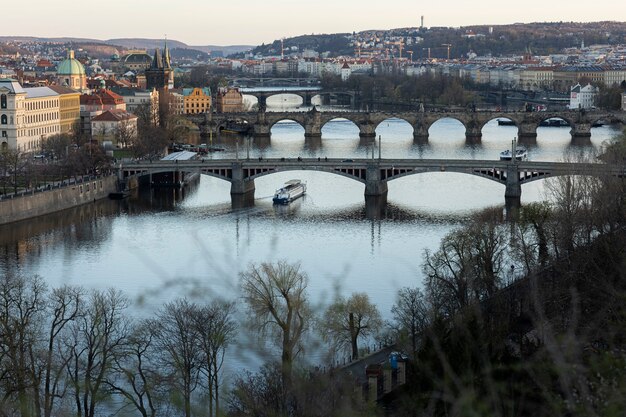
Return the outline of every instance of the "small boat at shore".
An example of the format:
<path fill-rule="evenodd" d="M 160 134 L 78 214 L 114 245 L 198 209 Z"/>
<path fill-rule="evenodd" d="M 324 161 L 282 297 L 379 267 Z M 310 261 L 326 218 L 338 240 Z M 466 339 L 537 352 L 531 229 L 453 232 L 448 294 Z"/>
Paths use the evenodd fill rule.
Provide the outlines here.
<path fill-rule="evenodd" d="M 302 181 L 298 179 L 294 179 L 286 182 L 284 186 L 276 191 L 273 200 L 274 204 L 288 204 L 292 201 L 298 198 L 303 196 L 306 192 L 306 184 L 301 182 Z"/>

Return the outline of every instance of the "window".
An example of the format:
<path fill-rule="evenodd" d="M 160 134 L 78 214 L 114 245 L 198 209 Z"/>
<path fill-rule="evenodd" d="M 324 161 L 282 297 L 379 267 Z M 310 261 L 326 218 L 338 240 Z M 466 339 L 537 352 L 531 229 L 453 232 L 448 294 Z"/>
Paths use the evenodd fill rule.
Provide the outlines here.
<path fill-rule="evenodd" d="M 6 138 L 7 136 L 7 132 L 6 131 L 2 131 L 2 137 Z"/>
<path fill-rule="evenodd" d="M 2 94 L 0 97 L 0 108 L 5 109 L 7 108 L 7 98 L 6 94 Z"/>
<path fill-rule="evenodd" d="M 7 116 L 4 114 L 0 116 L 0 124 L 6 125 L 8 123 Z"/>

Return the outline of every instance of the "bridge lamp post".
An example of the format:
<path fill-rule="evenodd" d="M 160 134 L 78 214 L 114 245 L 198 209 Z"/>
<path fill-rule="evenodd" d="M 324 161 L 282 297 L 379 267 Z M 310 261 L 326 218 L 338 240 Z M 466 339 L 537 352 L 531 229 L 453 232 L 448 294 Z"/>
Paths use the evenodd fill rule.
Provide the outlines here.
<path fill-rule="evenodd" d="M 381 160 L 381 148 L 382 148 L 381 144 L 382 140 L 382 136 L 380 134 L 379 136 L 379 147 L 378 145 L 379 151 L 379 160 Z"/>

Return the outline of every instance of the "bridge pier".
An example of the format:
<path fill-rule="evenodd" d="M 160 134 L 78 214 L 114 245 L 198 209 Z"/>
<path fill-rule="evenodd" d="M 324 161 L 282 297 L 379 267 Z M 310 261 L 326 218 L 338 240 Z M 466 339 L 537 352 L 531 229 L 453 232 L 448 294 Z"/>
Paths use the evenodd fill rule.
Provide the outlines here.
<path fill-rule="evenodd" d="M 271 127 L 267 124 L 255 124 L 253 128 L 253 135 L 255 139 L 260 138 L 268 138 L 268 140 L 271 136 Z"/>
<path fill-rule="evenodd" d="M 376 137 L 376 133 L 375 129 L 376 127 L 374 124 L 370 123 L 364 123 L 358 125 L 359 129 L 359 136 L 363 142 L 364 139 L 369 140 L 371 143 Z"/>
<path fill-rule="evenodd" d="M 522 123 L 518 125 L 518 142 L 521 144 L 528 144 L 526 145 L 536 144 L 537 136 L 537 124 L 533 123 Z"/>
<path fill-rule="evenodd" d="M 590 138 L 591 140 L 591 123 L 585 122 L 580 123 L 575 123 L 570 132 L 572 139 L 572 144 L 579 145 L 587 145 L 591 143 Z"/>
<path fill-rule="evenodd" d="M 305 138 L 314 138 L 319 137 L 320 139 L 322 134 L 321 129 L 322 125 L 321 120 L 321 115 L 319 111 L 317 111 L 315 107 L 307 113 L 308 117 L 304 124 L 305 132 Z"/>
<path fill-rule="evenodd" d="M 241 162 L 234 162 L 232 165 L 231 196 L 236 195 L 240 195 L 238 196 L 249 194 L 254 198 L 255 184 L 253 179 L 249 179 L 245 178 Z"/>
<path fill-rule="evenodd" d="M 466 130 L 465 134 L 466 138 L 466 142 L 470 144 L 476 144 L 481 142 L 482 137 L 482 133 L 480 128 L 478 127 L 467 127 Z"/>
<path fill-rule="evenodd" d="M 365 196 L 377 196 L 379 197 L 387 195 L 388 191 L 387 181 L 382 180 L 379 165 L 375 162 L 371 162 L 367 164 L 366 173 L 365 192 Z"/>
<path fill-rule="evenodd" d="M 429 137 L 429 131 L 428 127 L 423 124 L 413 125 L 413 133 L 414 143 L 417 144 L 424 144 L 428 143 Z"/>
<path fill-rule="evenodd" d="M 305 134 L 305 148 L 311 150 L 316 150 L 321 148 L 322 146 L 322 140 L 321 135 L 314 135 L 306 136 Z"/>
<path fill-rule="evenodd" d="M 231 207 L 234 209 L 239 209 L 246 208 L 254 206 L 254 191 L 243 194 L 231 194 Z"/>
<path fill-rule="evenodd" d="M 365 206 L 366 218 L 370 220 L 378 220 L 384 218 L 387 202 L 387 194 L 378 196 L 376 195 L 365 195 Z"/>
<path fill-rule="evenodd" d="M 521 189 L 520 176 L 516 162 L 511 164 L 507 165 L 507 173 L 505 195 L 505 205 L 507 214 L 507 218 L 514 216 L 521 206 Z"/>

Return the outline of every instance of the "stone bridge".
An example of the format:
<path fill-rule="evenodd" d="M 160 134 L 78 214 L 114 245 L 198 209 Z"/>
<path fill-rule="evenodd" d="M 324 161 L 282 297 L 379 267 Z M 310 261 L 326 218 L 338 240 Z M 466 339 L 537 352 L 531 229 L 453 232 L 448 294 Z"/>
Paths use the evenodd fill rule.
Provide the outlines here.
<path fill-rule="evenodd" d="M 247 89 L 243 88 L 240 90 L 242 94 L 256 97 L 258 101 L 258 105 L 259 109 L 264 110 L 267 108 L 267 99 L 272 96 L 286 94 L 296 95 L 302 98 L 303 102 L 302 106 L 310 107 L 312 104 L 312 99 L 317 96 L 325 97 L 336 96 L 334 97 L 342 96 L 346 97 L 348 103 L 351 107 L 355 107 L 359 94 L 354 91 L 330 90 L 324 90 L 319 87 L 302 87 L 300 88 L 289 88 L 264 91 L 254 91 L 254 89 Z"/>
<path fill-rule="evenodd" d="M 267 175 L 279 172 L 308 170 L 325 172 L 350 178 L 365 185 L 364 197 L 385 201 L 388 190 L 388 182 L 405 176 L 429 172 L 453 172 L 477 176 L 505 185 L 505 200 L 507 206 L 518 207 L 520 203 L 521 185 L 538 180 L 561 175 L 626 176 L 626 167 L 622 165 L 614 165 L 590 163 L 527 162 L 488 160 L 432 159 L 354 159 L 296 158 L 260 159 L 232 159 L 140 162 L 120 165 L 117 172 L 121 181 L 133 176 L 148 176 L 164 172 L 174 172 L 179 179 L 184 173 L 199 173 L 219 178 L 231 183 L 231 194 L 234 200 L 243 196 L 249 201 L 254 199 L 255 179 Z"/>
<path fill-rule="evenodd" d="M 553 118 L 563 119 L 571 128 L 570 132 L 573 141 L 583 143 L 591 138 L 591 127 L 598 122 L 626 124 L 626 112 L 582 111 L 537 112 L 455 111 L 433 112 L 408 111 L 392 112 L 327 111 L 319 112 L 314 107 L 311 111 L 269 112 L 262 110 L 256 112 L 219 114 L 209 113 L 188 116 L 192 121 L 198 125 L 204 134 L 211 132 L 216 135 L 230 121 L 234 120 L 249 123 L 256 139 L 270 139 L 272 126 L 282 120 L 293 120 L 305 129 L 305 138 L 312 142 L 321 140 L 321 132 L 324 125 L 333 119 L 346 119 L 351 121 L 358 127 L 360 137 L 370 143 L 376 136 L 376 129 L 379 124 L 391 118 L 403 119 L 413 127 L 414 140 L 420 144 L 428 141 L 429 129 L 434 123 L 443 118 L 452 118 L 462 123 L 465 128 L 465 134 L 467 142 L 477 142 L 481 140 L 483 127 L 493 119 L 508 119 L 518 128 L 517 138 L 520 143 L 532 143 L 536 141 L 537 129 L 543 121 Z"/>

